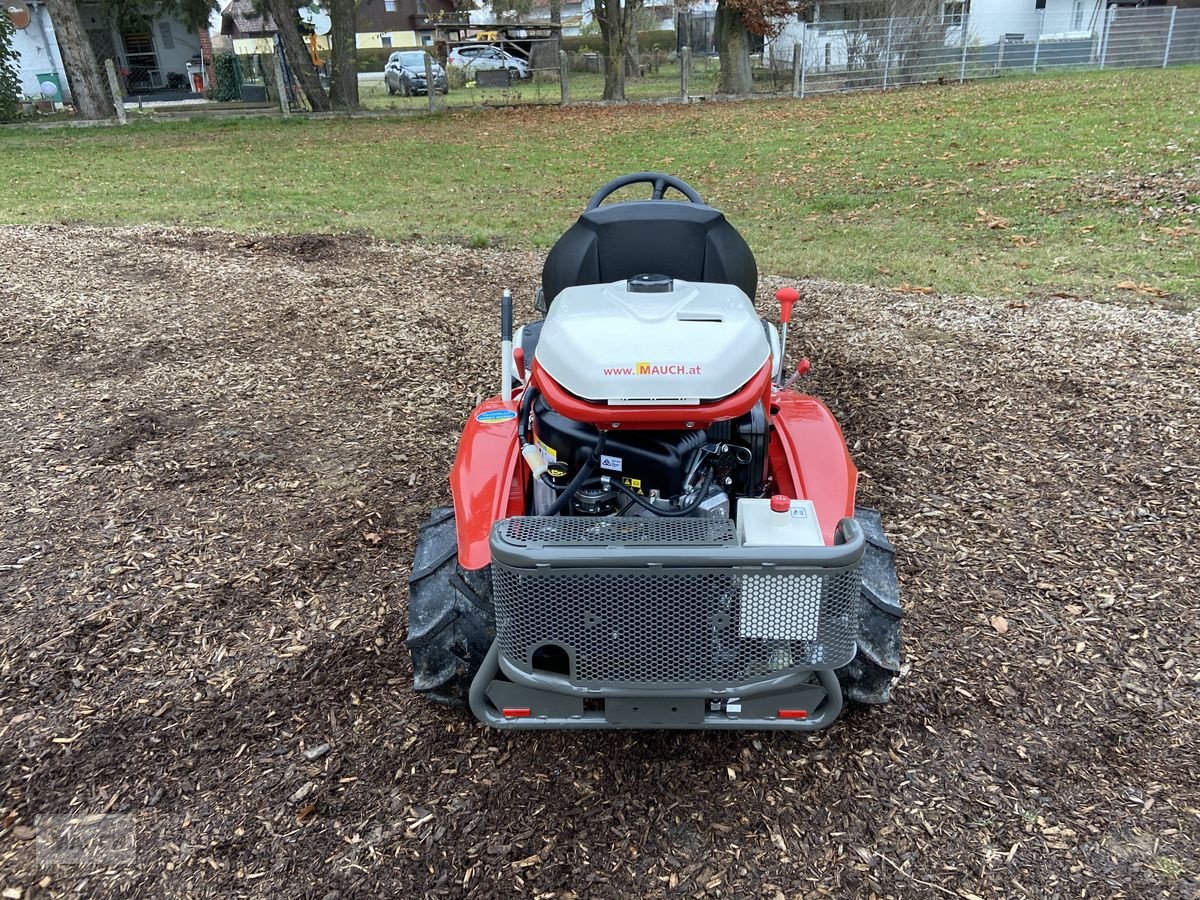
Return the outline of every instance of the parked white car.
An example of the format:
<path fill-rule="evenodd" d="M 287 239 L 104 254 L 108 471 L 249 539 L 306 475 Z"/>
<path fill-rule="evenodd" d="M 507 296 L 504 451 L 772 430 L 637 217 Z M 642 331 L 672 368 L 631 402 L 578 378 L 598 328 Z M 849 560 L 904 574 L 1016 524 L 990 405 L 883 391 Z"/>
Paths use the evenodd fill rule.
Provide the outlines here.
<path fill-rule="evenodd" d="M 447 65 L 461 68 L 469 74 L 474 71 L 482 69 L 496 70 L 501 69 L 508 69 L 513 78 L 523 79 L 530 76 L 530 68 L 528 62 L 503 50 L 488 44 L 468 44 L 452 48 L 448 54 Z"/>

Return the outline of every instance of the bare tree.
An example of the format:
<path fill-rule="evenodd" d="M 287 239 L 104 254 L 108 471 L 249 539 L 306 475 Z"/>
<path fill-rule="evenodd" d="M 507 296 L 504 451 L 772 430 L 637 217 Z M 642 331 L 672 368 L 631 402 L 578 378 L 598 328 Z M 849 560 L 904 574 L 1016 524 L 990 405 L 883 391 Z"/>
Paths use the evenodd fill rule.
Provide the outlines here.
<path fill-rule="evenodd" d="M 809 13 L 815 4 L 810 0 L 719 0 L 714 25 L 714 37 L 720 60 L 717 89 L 719 93 L 749 94 L 753 89 L 750 59 L 751 34 L 766 35 L 777 33 L 783 22 L 789 18 Z"/>
<path fill-rule="evenodd" d="M 116 111 L 110 91 L 105 87 L 95 55 L 86 33 L 76 0 L 45 0 L 50 15 L 70 86 L 72 100 L 80 117 L 87 119 L 103 119 L 115 117 Z"/>
<path fill-rule="evenodd" d="M 298 80 L 311 108 L 315 111 L 327 111 L 331 108 L 329 98 L 312 64 L 310 53 L 299 30 L 299 19 L 295 0 L 265 0 L 265 8 L 274 20 L 283 46 L 284 55 L 293 74 Z"/>
<path fill-rule="evenodd" d="M 595 0 L 594 15 L 606 42 L 605 77 L 603 100 L 625 100 L 626 66 L 637 12 L 642 6 L 642 0 Z"/>
<path fill-rule="evenodd" d="M 334 106 L 345 109 L 353 109 L 359 107 L 358 75 L 356 52 L 355 15 L 355 0 L 327 0 L 331 22 L 331 99 Z"/>

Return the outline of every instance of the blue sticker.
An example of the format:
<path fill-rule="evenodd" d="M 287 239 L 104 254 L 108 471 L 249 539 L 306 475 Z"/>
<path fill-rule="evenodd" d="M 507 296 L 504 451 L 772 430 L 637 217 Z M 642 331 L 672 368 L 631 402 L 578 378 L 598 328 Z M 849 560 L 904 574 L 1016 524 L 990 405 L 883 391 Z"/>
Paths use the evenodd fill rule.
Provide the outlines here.
<path fill-rule="evenodd" d="M 479 422 L 485 424 L 492 424 L 510 421 L 517 418 L 517 412 L 512 410 L 504 409 L 495 409 L 478 413 L 475 418 Z"/>

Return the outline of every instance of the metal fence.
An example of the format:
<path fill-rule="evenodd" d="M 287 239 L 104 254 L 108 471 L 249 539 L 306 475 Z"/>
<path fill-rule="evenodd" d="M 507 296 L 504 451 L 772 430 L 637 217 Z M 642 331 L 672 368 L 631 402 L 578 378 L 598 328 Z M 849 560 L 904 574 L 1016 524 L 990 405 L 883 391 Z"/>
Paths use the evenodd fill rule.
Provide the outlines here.
<path fill-rule="evenodd" d="M 1083 3 L 1061 11 L 1012 11 L 1002 16 L 945 13 L 945 9 L 925 17 L 808 23 L 798 22 L 788 26 L 767 45 L 765 54 L 777 68 L 786 64 L 795 72 L 794 92 L 800 96 L 845 90 L 891 88 L 907 84 L 968 80 L 1017 73 L 1038 73 L 1067 68 L 1153 67 L 1200 62 L 1200 9 L 1180 9 L 1175 7 L 1083 9 Z"/>
<path fill-rule="evenodd" d="M 954 82 L 1016 74 L 1039 74 L 1070 68 L 1145 67 L 1200 63 L 1200 10 L 1169 7 L 1095 9 L 1085 13 L 1078 2 L 1069 9 L 1012 11 L 996 16 L 953 12 L 955 4 L 936 4 L 937 12 L 919 17 L 786 24 L 752 59 L 752 94 L 803 96 L 852 90 L 885 89 L 920 83 Z M 445 95 L 406 97 L 391 93 L 379 72 L 365 76 L 359 92 L 367 108 L 429 110 L 469 106 L 578 103 L 602 100 L 607 59 L 599 49 L 560 54 L 557 39 L 537 39 L 507 46 L 506 50 L 524 59 L 520 71 L 492 72 L 448 65 L 449 91 Z M 676 32 L 664 30 L 662 41 L 640 49 L 626 60 L 626 99 L 649 101 L 717 95 L 719 60 L 714 53 L 698 52 L 678 41 Z"/>

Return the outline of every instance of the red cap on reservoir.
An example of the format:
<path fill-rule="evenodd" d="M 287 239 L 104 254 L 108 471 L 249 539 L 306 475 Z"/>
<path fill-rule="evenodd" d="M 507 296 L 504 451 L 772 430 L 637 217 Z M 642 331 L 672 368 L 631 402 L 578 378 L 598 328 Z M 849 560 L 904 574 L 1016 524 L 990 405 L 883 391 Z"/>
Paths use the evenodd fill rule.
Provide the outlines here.
<path fill-rule="evenodd" d="M 772 495 L 770 503 L 770 508 L 772 512 L 788 512 L 790 508 L 791 499 L 784 495 Z"/>

